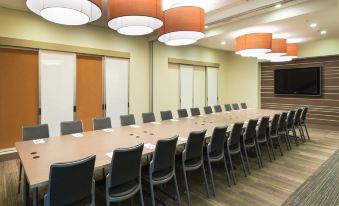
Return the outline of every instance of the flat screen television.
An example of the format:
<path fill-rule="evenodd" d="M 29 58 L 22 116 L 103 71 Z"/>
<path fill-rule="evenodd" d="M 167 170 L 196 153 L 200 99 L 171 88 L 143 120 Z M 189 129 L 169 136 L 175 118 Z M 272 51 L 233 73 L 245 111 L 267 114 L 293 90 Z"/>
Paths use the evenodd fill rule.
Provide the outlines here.
<path fill-rule="evenodd" d="M 305 68 L 283 69 L 278 69 L 274 71 L 274 89 L 276 95 L 302 95 L 321 96 L 321 67 L 308 67 L 310 68 Z"/>

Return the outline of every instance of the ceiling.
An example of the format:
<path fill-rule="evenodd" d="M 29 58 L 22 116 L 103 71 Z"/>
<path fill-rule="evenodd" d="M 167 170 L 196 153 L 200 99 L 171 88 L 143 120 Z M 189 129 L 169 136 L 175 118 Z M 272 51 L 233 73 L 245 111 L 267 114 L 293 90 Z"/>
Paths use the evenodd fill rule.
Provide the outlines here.
<path fill-rule="evenodd" d="M 198 42 L 197 45 L 224 50 L 234 50 L 234 38 L 238 35 L 248 32 L 273 32 L 275 37 L 286 37 L 291 42 L 302 42 L 311 41 L 323 38 L 339 36 L 339 29 L 338 25 L 339 13 L 338 0 L 163 0 L 163 5 L 164 9 L 171 7 L 171 5 L 183 2 L 201 6 L 206 10 L 206 24 L 208 27 L 206 30 L 206 37 Z M 4 7 L 29 12 L 26 6 L 26 0 L 0 0 L 0 7 Z M 100 19 L 91 23 L 100 26 L 107 27 L 107 0 L 103 0 L 103 14 Z M 311 22 L 316 22 L 319 26 L 315 29 L 308 27 Z M 326 29 L 328 33 L 321 36 L 317 29 Z M 281 8 L 274 8 L 279 3 L 283 4 Z M 156 35 L 151 35 L 149 39 L 153 39 Z M 224 41 L 225 45 L 220 44 Z"/>

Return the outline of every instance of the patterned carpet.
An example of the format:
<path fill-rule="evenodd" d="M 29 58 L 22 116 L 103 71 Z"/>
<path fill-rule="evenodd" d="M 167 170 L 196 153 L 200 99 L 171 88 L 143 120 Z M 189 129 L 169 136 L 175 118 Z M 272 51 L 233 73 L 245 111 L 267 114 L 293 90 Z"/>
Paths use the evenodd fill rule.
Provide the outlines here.
<path fill-rule="evenodd" d="M 303 206 L 335 206 L 339 205 L 339 149 L 337 149 L 335 153 L 325 162 L 321 165 L 319 169 L 300 186 L 282 205 L 285 206 L 296 206 L 294 205 Z"/>

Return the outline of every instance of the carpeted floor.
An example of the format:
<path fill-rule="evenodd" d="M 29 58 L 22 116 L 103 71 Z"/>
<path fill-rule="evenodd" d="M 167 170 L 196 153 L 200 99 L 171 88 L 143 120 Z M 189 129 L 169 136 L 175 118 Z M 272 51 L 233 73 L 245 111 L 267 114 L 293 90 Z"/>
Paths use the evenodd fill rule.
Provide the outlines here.
<path fill-rule="evenodd" d="M 294 205 L 303 206 L 334 206 L 339 205 L 339 148 L 326 162 L 321 165 L 319 169 L 302 184 L 282 205 L 285 206 L 296 206 Z"/>

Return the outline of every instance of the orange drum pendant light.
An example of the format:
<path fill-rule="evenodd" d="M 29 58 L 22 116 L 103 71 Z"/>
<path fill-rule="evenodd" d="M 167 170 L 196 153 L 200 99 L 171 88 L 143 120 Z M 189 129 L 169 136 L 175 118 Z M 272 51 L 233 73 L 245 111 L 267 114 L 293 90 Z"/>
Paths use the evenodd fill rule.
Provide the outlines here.
<path fill-rule="evenodd" d="M 162 18 L 162 0 L 108 0 L 108 26 L 113 29 L 118 31 L 120 34 L 129 35 L 145 35 L 151 33 L 155 30 L 159 28 L 163 25 Z"/>
<path fill-rule="evenodd" d="M 286 55 L 287 51 L 287 40 L 282 38 L 278 38 L 280 39 L 272 39 L 272 51 L 263 55 L 258 57 L 258 59 L 263 60 L 271 60 L 269 59 L 279 57 L 285 55 Z"/>
<path fill-rule="evenodd" d="M 250 33 L 252 34 L 248 34 L 242 35 L 236 38 L 236 54 L 238 54 L 242 56 L 253 57 L 257 57 L 272 51 L 272 33 Z"/>
<path fill-rule="evenodd" d="M 179 46 L 192 44 L 196 42 L 200 39 L 204 37 L 205 25 L 205 12 L 202 8 L 195 6 L 181 6 L 177 7 L 173 7 L 169 9 L 164 11 L 164 26 L 158 30 L 159 39 L 158 40 L 170 46 Z"/>
<path fill-rule="evenodd" d="M 101 14 L 101 10 L 102 0 L 27 0 L 26 4 L 29 9 L 35 13 L 41 16 L 47 20 L 58 24 L 69 25 L 82 25 L 96 20 L 100 18 L 102 13 Z"/>
<path fill-rule="evenodd" d="M 272 63 L 273 62 L 283 62 L 290 61 L 297 57 L 298 55 L 298 45 L 295 43 L 288 43 L 287 46 L 286 55 L 278 57 L 272 58 L 270 59 Z"/>

